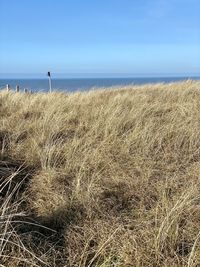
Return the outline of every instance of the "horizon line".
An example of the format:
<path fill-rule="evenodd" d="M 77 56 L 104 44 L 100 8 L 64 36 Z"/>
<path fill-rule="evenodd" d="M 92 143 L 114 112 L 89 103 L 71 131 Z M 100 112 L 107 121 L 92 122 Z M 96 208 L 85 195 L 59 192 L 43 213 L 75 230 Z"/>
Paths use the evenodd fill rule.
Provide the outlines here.
<path fill-rule="evenodd" d="M 53 78 L 58 79 L 60 78 L 65 79 L 63 78 L 69 79 L 80 78 L 78 79 L 89 78 L 120 78 L 165 78 L 169 77 L 170 78 L 175 77 L 173 78 L 180 77 L 200 77 L 200 73 L 148 73 L 144 74 L 124 73 L 57 73 L 51 72 L 52 80 Z M 0 73 L 0 79 L 17 79 L 28 78 L 45 79 L 46 76 L 47 78 L 47 72 L 41 73 Z"/>

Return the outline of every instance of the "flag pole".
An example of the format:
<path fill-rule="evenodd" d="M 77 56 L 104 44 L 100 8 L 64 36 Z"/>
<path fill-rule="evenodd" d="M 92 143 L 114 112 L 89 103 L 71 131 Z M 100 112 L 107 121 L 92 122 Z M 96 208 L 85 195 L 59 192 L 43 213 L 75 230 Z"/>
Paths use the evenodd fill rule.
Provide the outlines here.
<path fill-rule="evenodd" d="M 49 78 L 49 92 L 51 93 L 52 92 L 52 88 L 51 75 L 50 70 L 47 74 L 47 75 Z"/>

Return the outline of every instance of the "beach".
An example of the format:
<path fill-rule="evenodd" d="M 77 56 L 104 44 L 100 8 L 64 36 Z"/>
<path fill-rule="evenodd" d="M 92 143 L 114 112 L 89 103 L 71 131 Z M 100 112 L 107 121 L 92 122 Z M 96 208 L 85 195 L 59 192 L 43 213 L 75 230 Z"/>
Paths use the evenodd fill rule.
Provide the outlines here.
<path fill-rule="evenodd" d="M 189 80 L 199 80 L 200 77 L 196 76 L 183 76 L 177 77 L 179 76 L 171 77 L 169 76 L 165 77 L 159 76 L 161 77 L 141 77 L 119 78 L 57 78 L 52 75 L 52 91 L 66 92 L 87 91 L 91 90 L 106 89 L 118 88 L 126 86 L 141 85 L 149 84 L 177 82 L 181 82 Z M 0 89 L 4 89 L 8 83 L 12 89 L 15 90 L 17 84 L 22 92 L 25 88 L 30 91 L 35 92 L 49 92 L 49 83 L 47 77 L 42 78 L 14 78 L 10 79 L 6 78 L 0 78 Z"/>

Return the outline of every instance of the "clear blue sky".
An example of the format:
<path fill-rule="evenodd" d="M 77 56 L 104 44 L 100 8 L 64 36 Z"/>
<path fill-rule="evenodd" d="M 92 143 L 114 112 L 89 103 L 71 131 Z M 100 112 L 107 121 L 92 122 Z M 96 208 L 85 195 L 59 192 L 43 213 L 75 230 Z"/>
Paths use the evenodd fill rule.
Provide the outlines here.
<path fill-rule="evenodd" d="M 57 74 L 92 76 L 112 76 L 181 75 L 191 75 L 200 73 L 200 0 L 98 0 L 0 0 L 0 72 L 2 77 L 5 73 L 21 73 L 21 75 L 35 73 L 45 73 L 48 69 Z"/>

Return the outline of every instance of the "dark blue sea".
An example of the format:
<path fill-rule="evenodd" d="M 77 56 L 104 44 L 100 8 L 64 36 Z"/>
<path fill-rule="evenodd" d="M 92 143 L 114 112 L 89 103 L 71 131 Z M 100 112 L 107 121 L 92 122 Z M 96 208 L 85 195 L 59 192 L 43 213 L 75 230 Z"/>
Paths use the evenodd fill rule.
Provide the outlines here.
<path fill-rule="evenodd" d="M 138 85 L 150 83 L 157 83 L 164 82 L 164 83 L 180 81 L 191 79 L 198 80 L 200 77 L 160 77 L 156 78 L 155 77 L 151 78 L 90 78 L 58 79 L 52 79 L 52 89 L 55 91 L 66 91 L 70 92 L 79 91 L 84 91 L 92 89 L 96 89 L 104 87 L 122 86 L 131 85 Z M 43 91 L 48 91 L 49 87 L 48 79 L 0 79 L 0 89 L 4 88 L 8 84 L 14 89 L 18 84 L 21 90 L 25 88 L 34 92 Z"/>

